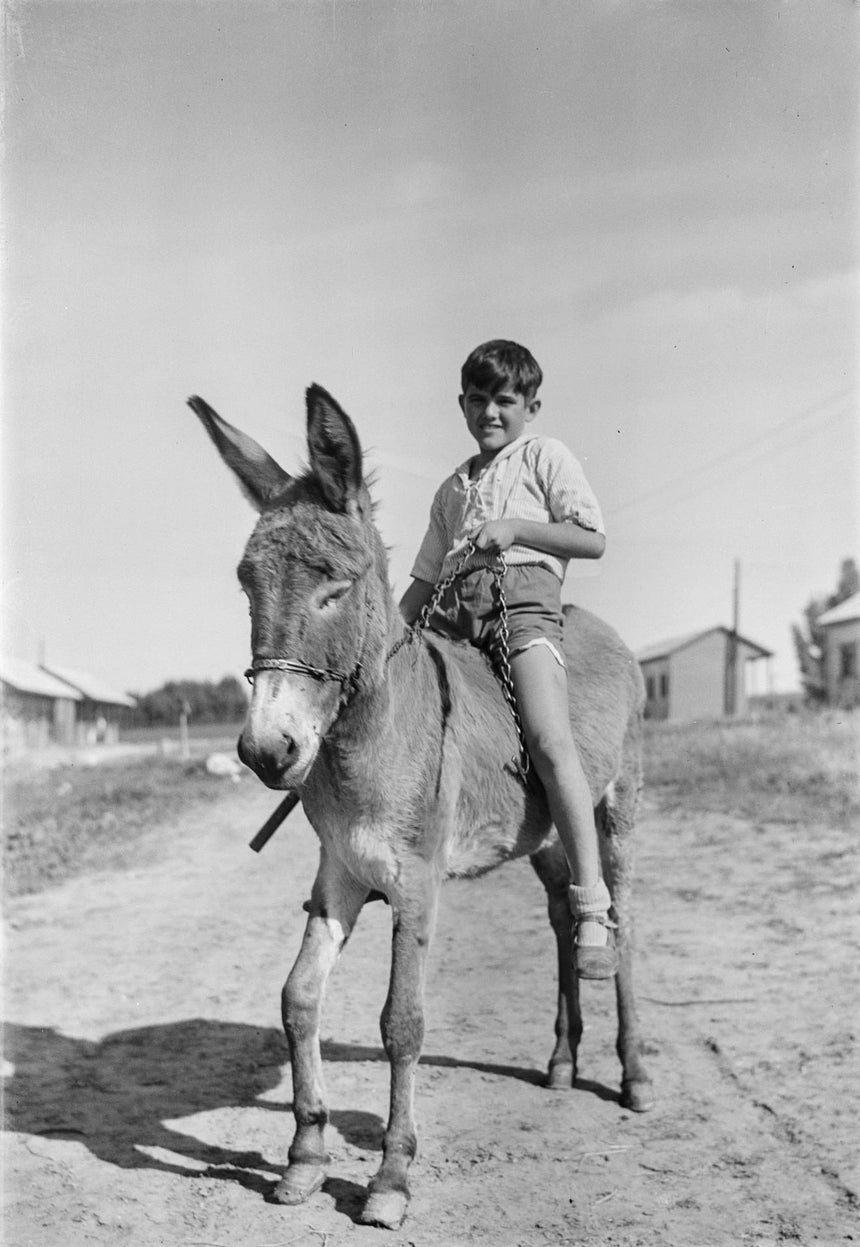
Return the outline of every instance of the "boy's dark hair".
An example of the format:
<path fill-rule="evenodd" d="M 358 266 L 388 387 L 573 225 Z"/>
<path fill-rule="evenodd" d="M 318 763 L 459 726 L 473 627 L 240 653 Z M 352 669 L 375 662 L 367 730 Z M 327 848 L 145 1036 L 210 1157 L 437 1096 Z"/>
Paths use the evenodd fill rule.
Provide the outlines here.
<path fill-rule="evenodd" d="M 543 380 L 542 371 L 536 360 L 526 348 L 513 341 L 503 340 L 492 340 L 474 348 L 461 368 L 461 391 L 465 393 L 470 385 L 491 395 L 495 394 L 507 386 L 530 403 L 534 398 Z"/>

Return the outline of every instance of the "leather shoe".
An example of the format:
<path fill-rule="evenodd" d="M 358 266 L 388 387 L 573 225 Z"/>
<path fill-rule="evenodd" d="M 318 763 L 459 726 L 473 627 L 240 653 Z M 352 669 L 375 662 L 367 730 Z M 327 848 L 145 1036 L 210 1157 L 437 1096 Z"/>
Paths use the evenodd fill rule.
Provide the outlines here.
<path fill-rule="evenodd" d="M 614 932 L 611 928 L 607 926 L 607 942 L 605 946 L 584 945 L 578 944 L 574 932 L 573 955 L 573 966 L 579 978 L 589 980 L 605 980 L 613 978 L 617 972 L 619 961 Z"/>

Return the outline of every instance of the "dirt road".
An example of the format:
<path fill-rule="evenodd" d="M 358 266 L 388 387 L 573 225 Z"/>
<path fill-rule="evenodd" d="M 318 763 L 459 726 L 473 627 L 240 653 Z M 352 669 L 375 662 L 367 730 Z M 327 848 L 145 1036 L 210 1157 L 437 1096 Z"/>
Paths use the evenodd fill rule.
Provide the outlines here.
<path fill-rule="evenodd" d="M 640 1117 L 618 1107 L 612 993 L 602 984 L 585 985 L 586 1024 L 579 1087 L 570 1093 L 549 1092 L 539 1085 L 552 1040 L 554 958 L 541 889 L 526 862 L 513 864 L 480 881 L 446 887 L 430 975 L 426 1042 L 417 1101 L 420 1138 L 409 1217 L 393 1234 L 353 1223 L 362 1188 L 377 1165 L 388 1082 L 376 1024 L 386 990 L 389 914 L 381 903 L 368 907 L 331 983 L 324 1018 L 326 1073 L 332 1118 L 330 1179 L 305 1207 L 288 1210 L 265 1200 L 285 1161 L 291 1130 L 289 1069 L 279 1023 L 279 989 L 298 947 L 316 856 L 315 840 L 299 809 L 258 858 L 246 841 L 276 802 L 272 795 L 247 779 L 211 810 L 154 831 L 136 869 L 85 877 L 8 905 L 5 960 L 7 1101 L 5 1242 L 8 1247 L 74 1247 L 78 1244 L 189 1247 L 432 1247 L 597 1244 L 615 1247 L 766 1247 L 779 1242 L 832 1245 L 858 1238 L 856 1155 L 857 1068 L 851 1059 L 857 992 L 856 888 L 848 833 L 645 810 L 638 863 L 639 993 L 658 1105 Z"/>

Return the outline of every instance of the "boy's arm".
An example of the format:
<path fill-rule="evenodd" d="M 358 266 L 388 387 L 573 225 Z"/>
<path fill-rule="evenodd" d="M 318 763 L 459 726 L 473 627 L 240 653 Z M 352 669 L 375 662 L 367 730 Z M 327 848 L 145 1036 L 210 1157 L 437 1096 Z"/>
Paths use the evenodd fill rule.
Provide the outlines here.
<path fill-rule="evenodd" d="M 508 519 L 487 521 L 471 535 L 477 549 L 492 554 L 503 553 L 516 543 L 565 560 L 573 558 L 586 559 L 598 559 L 603 555 L 606 542 L 603 534 L 583 527 L 573 521 L 550 522 Z"/>
<path fill-rule="evenodd" d="M 413 624 L 420 614 L 424 606 L 429 602 L 435 587 L 433 583 L 414 578 L 399 602 L 399 608 L 402 615 L 407 624 Z"/>

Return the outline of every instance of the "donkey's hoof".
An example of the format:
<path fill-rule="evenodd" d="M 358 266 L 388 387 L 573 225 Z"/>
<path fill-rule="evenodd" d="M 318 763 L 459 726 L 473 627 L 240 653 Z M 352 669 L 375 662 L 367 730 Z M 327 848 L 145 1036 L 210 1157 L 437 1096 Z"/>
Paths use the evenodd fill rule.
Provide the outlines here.
<path fill-rule="evenodd" d="M 408 1196 L 405 1192 L 394 1190 L 370 1193 L 359 1216 L 359 1221 L 363 1224 L 389 1229 L 397 1229 L 402 1223 L 406 1214 L 408 1203 Z"/>
<path fill-rule="evenodd" d="M 620 1102 L 623 1107 L 636 1112 L 646 1112 L 654 1106 L 655 1098 L 652 1083 L 647 1079 L 641 1080 L 624 1080 L 622 1084 Z"/>
<path fill-rule="evenodd" d="M 281 1181 L 277 1184 L 272 1193 L 272 1200 L 283 1205 L 295 1205 L 303 1203 L 323 1185 L 326 1175 L 324 1170 L 313 1164 L 293 1164 L 288 1167 Z"/>
<path fill-rule="evenodd" d="M 549 1064 L 545 1085 L 548 1089 L 562 1091 L 570 1091 L 574 1085 L 576 1077 L 576 1070 L 570 1062 L 558 1062 Z"/>

